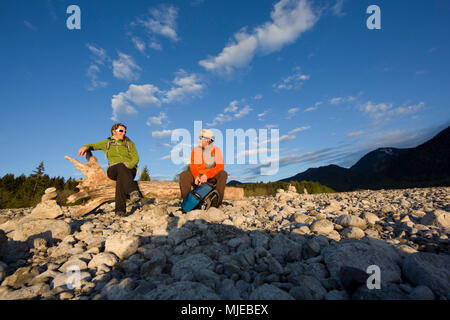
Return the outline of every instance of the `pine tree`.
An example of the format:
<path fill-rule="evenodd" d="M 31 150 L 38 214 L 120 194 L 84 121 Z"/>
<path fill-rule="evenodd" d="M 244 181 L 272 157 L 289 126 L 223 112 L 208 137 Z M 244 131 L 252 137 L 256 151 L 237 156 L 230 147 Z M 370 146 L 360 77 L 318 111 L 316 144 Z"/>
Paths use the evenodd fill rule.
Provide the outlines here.
<path fill-rule="evenodd" d="M 140 177 L 139 181 L 151 181 L 147 166 L 145 166 Z"/>
<path fill-rule="evenodd" d="M 34 176 L 36 180 L 33 190 L 33 191 L 32 195 L 34 196 L 36 189 L 37 186 L 40 181 L 41 178 L 45 170 L 43 161 L 42 160 L 38 167 L 34 170 L 32 176 Z"/>

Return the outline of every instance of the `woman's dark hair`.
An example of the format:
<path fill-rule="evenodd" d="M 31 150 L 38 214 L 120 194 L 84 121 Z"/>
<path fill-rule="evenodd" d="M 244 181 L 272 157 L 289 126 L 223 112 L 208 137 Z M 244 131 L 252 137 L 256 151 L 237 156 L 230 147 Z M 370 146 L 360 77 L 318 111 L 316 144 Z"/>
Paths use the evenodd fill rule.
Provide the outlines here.
<path fill-rule="evenodd" d="M 113 136 L 113 131 L 117 130 L 120 126 L 124 127 L 126 130 L 127 128 L 124 124 L 120 123 L 117 123 L 113 125 L 111 129 L 111 133 Z M 125 135 L 123 140 L 126 147 L 127 146 L 127 142 L 130 141 L 131 143 L 131 139 L 130 139 L 126 136 Z"/>

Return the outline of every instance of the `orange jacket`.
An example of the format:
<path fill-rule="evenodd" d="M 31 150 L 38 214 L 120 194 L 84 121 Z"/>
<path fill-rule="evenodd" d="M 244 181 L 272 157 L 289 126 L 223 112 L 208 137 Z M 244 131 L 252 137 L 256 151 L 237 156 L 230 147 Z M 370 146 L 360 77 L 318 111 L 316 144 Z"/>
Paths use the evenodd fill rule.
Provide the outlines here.
<path fill-rule="evenodd" d="M 215 176 L 220 171 L 224 170 L 224 163 L 223 156 L 221 150 L 217 146 L 213 146 L 211 151 L 211 155 L 215 155 L 215 159 L 216 165 L 214 168 L 209 169 L 205 168 L 205 163 L 203 155 L 203 151 L 200 146 L 196 146 L 192 151 L 191 156 L 191 160 L 190 169 L 194 179 L 199 175 L 206 174 L 207 178 L 209 179 Z M 199 163 L 201 158 L 201 164 Z"/>

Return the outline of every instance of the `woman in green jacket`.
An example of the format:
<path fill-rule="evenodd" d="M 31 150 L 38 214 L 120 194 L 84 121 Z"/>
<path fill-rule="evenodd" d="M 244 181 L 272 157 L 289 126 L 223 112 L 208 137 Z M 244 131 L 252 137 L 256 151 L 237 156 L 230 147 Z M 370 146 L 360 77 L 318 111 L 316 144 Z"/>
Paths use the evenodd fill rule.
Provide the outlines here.
<path fill-rule="evenodd" d="M 120 123 L 112 125 L 111 131 L 111 135 L 108 139 L 95 143 L 83 145 L 78 152 L 78 156 L 83 156 L 87 150 L 103 150 L 109 162 L 107 173 L 109 178 L 116 181 L 115 204 L 115 211 L 118 216 L 126 216 L 126 202 L 128 194 L 133 204 L 141 199 L 137 184 L 134 180 L 136 175 L 137 165 L 139 159 L 135 144 L 126 136 L 126 126 Z"/>

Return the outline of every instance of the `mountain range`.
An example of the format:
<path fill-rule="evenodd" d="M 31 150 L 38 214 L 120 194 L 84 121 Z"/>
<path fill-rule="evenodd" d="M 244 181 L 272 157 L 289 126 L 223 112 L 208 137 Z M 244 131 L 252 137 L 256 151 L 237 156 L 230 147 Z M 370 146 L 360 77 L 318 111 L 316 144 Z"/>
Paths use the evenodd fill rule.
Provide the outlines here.
<path fill-rule="evenodd" d="M 450 125 L 431 139 L 413 148 L 395 148 L 387 147 L 379 148 L 366 154 L 350 168 L 344 168 L 334 164 L 315 168 L 310 168 L 305 171 L 279 181 L 316 181 L 337 191 L 350 191 L 360 189 L 382 189 L 439 186 L 450 186 Z"/>

